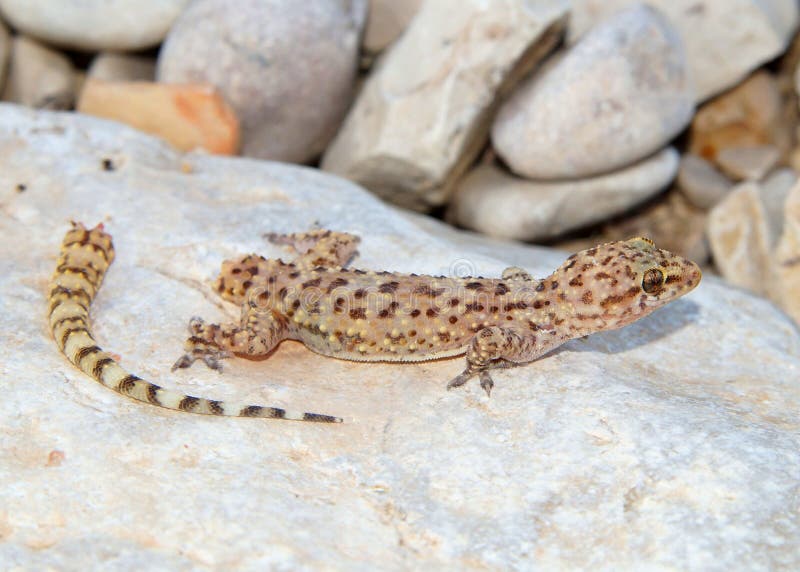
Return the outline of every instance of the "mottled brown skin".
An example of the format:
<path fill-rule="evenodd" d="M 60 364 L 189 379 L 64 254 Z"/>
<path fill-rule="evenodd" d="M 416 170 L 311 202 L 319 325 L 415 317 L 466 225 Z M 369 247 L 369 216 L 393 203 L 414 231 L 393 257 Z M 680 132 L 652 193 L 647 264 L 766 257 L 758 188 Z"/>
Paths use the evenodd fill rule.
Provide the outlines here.
<path fill-rule="evenodd" d="M 266 356 L 284 339 L 300 340 L 312 351 L 331 357 L 359 361 L 417 362 L 466 354 L 466 370 L 448 383 L 448 388 L 460 386 L 476 374 L 488 394 L 494 385 L 488 371 L 532 361 L 572 338 L 625 326 L 695 288 L 702 277 L 695 263 L 655 247 L 650 239 L 638 238 L 601 245 L 570 256 L 553 274 L 542 280 L 533 279 L 521 268 L 507 268 L 500 279 L 439 277 L 348 269 L 344 267 L 355 252 L 358 238 L 344 233 L 319 230 L 301 234 L 269 236 L 273 242 L 289 245 L 300 254 L 292 263 L 253 255 L 224 262 L 215 287 L 223 298 L 243 307 L 239 324 L 206 324 L 197 317 L 191 320 L 187 352 L 173 367 L 187 367 L 200 358 L 210 367 L 220 369 L 219 359 L 233 355 Z"/>

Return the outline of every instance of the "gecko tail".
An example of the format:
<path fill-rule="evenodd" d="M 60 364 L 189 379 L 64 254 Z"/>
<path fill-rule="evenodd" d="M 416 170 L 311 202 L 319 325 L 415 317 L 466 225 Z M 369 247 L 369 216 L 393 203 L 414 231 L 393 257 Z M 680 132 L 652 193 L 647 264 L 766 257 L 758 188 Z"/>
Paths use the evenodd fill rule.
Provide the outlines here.
<path fill-rule="evenodd" d="M 280 408 L 255 405 L 243 405 L 191 396 L 163 388 L 128 372 L 108 353 L 102 350 L 96 343 L 90 329 L 89 312 L 91 304 L 114 257 L 114 251 L 111 238 L 100 225 L 88 230 L 80 223 L 73 222 L 73 227 L 65 236 L 59 261 L 51 283 L 49 313 L 50 325 L 57 346 L 73 364 L 95 380 L 121 394 L 139 401 L 172 410 L 219 416 L 254 417 L 329 423 L 343 422 L 341 418 L 322 414 L 290 411 Z"/>

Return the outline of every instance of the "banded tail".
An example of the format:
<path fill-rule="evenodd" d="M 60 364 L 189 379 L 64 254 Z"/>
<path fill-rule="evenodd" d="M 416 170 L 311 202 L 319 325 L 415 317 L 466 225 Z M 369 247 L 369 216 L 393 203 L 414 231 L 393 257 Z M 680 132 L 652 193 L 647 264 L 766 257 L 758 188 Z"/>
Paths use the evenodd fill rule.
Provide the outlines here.
<path fill-rule="evenodd" d="M 241 405 L 191 396 L 163 388 L 128 372 L 119 365 L 114 358 L 97 345 L 91 332 L 89 314 L 91 304 L 114 257 L 114 251 L 111 236 L 104 232 L 102 223 L 89 231 L 80 223 L 73 222 L 73 227 L 65 236 L 57 266 L 51 282 L 49 296 L 49 322 L 55 341 L 62 353 L 77 367 L 103 385 L 130 398 L 164 408 L 201 414 L 224 416 L 273 418 L 331 423 L 342 422 L 341 418 L 321 414 L 292 412 L 280 408 L 255 405 Z"/>

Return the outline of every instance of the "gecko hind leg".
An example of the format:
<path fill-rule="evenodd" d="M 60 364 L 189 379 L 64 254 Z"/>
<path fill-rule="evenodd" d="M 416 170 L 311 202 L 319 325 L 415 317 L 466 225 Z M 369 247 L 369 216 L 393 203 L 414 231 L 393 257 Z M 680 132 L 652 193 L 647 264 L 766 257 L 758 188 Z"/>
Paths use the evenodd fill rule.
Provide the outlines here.
<path fill-rule="evenodd" d="M 207 325 L 200 317 L 191 317 L 188 327 L 190 335 L 184 345 L 185 352 L 172 366 L 171 371 L 181 368 L 188 368 L 198 359 L 202 360 L 210 369 L 222 372 L 221 360 L 231 357 L 233 352 L 223 349 L 215 340 L 223 335 L 223 327 L 215 324 Z M 231 327 L 225 330 L 225 337 L 236 335 L 235 328 Z"/>
<path fill-rule="evenodd" d="M 307 268 L 313 268 L 317 266 L 334 267 L 343 267 L 355 255 L 359 237 L 351 234 L 323 229 L 315 229 L 308 232 L 287 234 L 268 233 L 264 235 L 268 240 L 274 244 L 289 246 L 301 255 L 294 263 Z"/>

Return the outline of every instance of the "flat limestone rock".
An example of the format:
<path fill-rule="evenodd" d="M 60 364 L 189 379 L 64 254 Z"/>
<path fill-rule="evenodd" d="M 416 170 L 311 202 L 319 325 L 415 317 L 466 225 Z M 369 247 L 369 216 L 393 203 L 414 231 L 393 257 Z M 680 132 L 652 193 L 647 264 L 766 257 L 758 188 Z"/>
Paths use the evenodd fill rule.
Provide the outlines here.
<path fill-rule="evenodd" d="M 686 47 L 687 57 L 697 101 L 701 101 L 739 83 L 746 75 L 763 63 L 783 53 L 797 28 L 798 20 L 798 6 L 796 0 L 646 0 L 648 4 L 664 12 L 681 34 Z M 570 44 L 575 41 L 595 24 L 615 12 L 636 3 L 639 0 L 573 0 L 571 17 L 568 35 Z"/>
<path fill-rule="evenodd" d="M 668 185 L 678 169 L 678 153 L 672 148 L 668 148 L 641 162 L 616 172 L 574 181 L 535 181 L 516 177 L 495 166 L 485 165 L 478 167 L 462 180 L 449 208 L 448 220 L 491 236 L 524 240 L 538 240 L 552 238 L 571 230 L 601 221 L 621 213 L 653 196 Z"/>
<path fill-rule="evenodd" d="M 612 172 L 639 161 L 667 145 L 691 120 L 694 104 L 681 38 L 661 13 L 645 5 L 638 5 L 610 17 L 594 28 L 560 58 L 524 81 L 501 107 L 492 125 L 491 138 L 495 150 L 517 175 L 537 180 L 576 179 Z"/>
<path fill-rule="evenodd" d="M 445 202 L 455 183 L 485 143 L 494 106 L 505 93 L 553 47 L 563 30 L 569 6 L 562 0 L 441 0 L 425 3 L 400 39 L 383 56 L 379 66 L 371 73 L 340 130 L 323 157 L 322 168 L 358 182 L 391 202 L 422 210 Z"/>
<path fill-rule="evenodd" d="M 180 352 L 189 316 L 236 320 L 240 310 L 218 300 L 210 286 L 222 260 L 246 252 L 285 257 L 284 248 L 266 243 L 262 233 L 305 230 L 316 223 L 362 236 L 357 266 L 410 272 L 498 274 L 510 262 L 543 276 L 565 259 L 565 253 L 490 242 L 396 212 L 357 186 L 319 171 L 280 164 L 175 152 L 155 139 L 116 124 L 74 114 L 47 113 L 0 105 L 0 265 L 0 346 L 3 381 L 0 438 L 0 560 L 8 569 L 243 569 L 661 569 L 792 569 L 800 566 L 800 524 L 795 517 L 800 455 L 800 380 L 800 337 L 792 324 L 770 304 L 708 277 L 693 293 L 627 328 L 574 341 L 533 365 L 497 372 L 491 399 L 474 382 L 460 391 L 445 391 L 444 383 L 463 368 L 460 358 L 417 364 L 360 364 L 317 356 L 296 343 L 284 343 L 265 361 L 230 360 L 222 376 L 199 366 L 172 374 L 168 369 Z M 117 255 L 93 309 L 97 340 L 134 372 L 162 385 L 213 397 L 239 399 L 344 415 L 345 423 L 336 426 L 256 419 L 225 419 L 165 411 L 125 399 L 82 375 L 59 354 L 47 331 L 45 296 L 60 242 L 70 219 L 103 223 L 114 236 Z"/>

